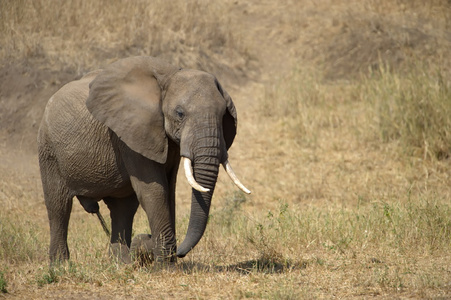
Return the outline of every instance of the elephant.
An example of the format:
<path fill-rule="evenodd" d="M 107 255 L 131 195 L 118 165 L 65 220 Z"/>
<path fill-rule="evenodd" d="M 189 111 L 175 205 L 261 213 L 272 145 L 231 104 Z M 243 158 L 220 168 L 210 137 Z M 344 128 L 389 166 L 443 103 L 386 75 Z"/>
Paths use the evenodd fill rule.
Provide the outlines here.
<path fill-rule="evenodd" d="M 67 240 L 69 222 L 73 201 L 76 197 L 87 213 L 99 213 L 99 201 L 103 200 L 110 212 L 111 220 L 110 253 L 125 263 L 133 262 L 133 251 L 145 248 L 156 262 L 174 262 L 188 253 L 199 241 L 205 232 L 212 197 L 217 180 L 219 168 L 221 163 L 235 184 L 246 193 L 251 193 L 237 178 L 228 160 L 228 151 L 236 135 L 237 127 L 237 112 L 231 97 L 222 87 L 214 75 L 203 71 L 176 67 L 159 58 L 147 56 L 139 56 L 120 59 L 102 69 L 90 72 L 78 80 L 67 83 L 48 100 L 38 132 L 38 156 L 45 202 L 50 226 L 50 240 L 49 255 L 51 263 L 67 261 L 70 256 Z M 191 210 L 187 232 L 183 241 L 177 248 L 175 224 L 175 194 L 177 171 L 182 163 L 186 177 L 192 188 Z M 140 204 L 148 218 L 151 234 L 142 234 L 132 240 L 133 218 Z"/>

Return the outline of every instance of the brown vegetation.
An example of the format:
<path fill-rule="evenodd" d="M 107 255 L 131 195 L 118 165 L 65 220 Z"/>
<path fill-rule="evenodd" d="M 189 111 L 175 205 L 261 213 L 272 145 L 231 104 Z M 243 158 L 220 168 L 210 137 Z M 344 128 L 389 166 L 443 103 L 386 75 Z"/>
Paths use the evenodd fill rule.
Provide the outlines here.
<path fill-rule="evenodd" d="M 445 0 L 285 1 L 120 1 L 70 1 L 0 1 L 0 205 L 0 295 L 29 299 L 70 298 L 82 299 L 141 298 L 237 298 L 274 299 L 325 298 L 420 298 L 451 297 L 451 59 L 451 5 Z M 69 236 L 72 263 L 49 270 L 47 254 L 49 233 L 37 164 L 35 138 L 46 100 L 63 84 L 119 58 L 132 55 L 157 55 L 181 66 L 206 70 L 218 76 L 233 98 L 239 114 L 239 132 L 230 154 L 237 172 L 254 194 L 244 197 L 221 172 L 206 234 L 195 249 L 171 268 L 124 266 L 112 262 L 107 253 L 108 242 L 96 218 L 85 213 L 78 203 L 74 204 Z M 178 193 L 178 233 L 186 232 L 189 204 L 189 188 L 181 178 Z M 141 210 L 136 219 L 135 234 L 149 231 Z"/>

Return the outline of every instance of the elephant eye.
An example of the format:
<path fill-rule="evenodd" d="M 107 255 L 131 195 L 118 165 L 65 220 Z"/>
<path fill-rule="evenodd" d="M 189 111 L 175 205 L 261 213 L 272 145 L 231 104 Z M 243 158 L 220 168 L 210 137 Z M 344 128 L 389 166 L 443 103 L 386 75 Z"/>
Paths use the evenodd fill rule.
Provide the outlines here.
<path fill-rule="evenodd" d="M 181 107 L 177 107 L 175 111 L 178 118 L 181 120 L 183 119 L 185 115 L 183 109 Z"/>

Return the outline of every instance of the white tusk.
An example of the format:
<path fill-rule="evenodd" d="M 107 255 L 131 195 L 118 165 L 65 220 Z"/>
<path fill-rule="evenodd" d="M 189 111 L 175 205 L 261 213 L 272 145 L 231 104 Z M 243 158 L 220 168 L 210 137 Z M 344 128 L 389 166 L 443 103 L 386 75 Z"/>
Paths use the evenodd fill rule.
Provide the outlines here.
<path fill-rule="evenodd" d="M 239 180 L 235 174 L 228 160 L 226 160 L 223 164 L 225 170 L 234 183 L 244 192 L 248 194 L 249 194 L 252 192 L 246 188 Z"/>
<path fill-rule="evenodd" d="M 189 158 L 183 157 L 182 157 L 185 173 L 185 175 L 189 184 L 190 184 L 192 188 L 196 189 L 198 191 L 203 192 L 207 192 L 211 190 L 206 188 L 205 188 L 201 186 L 201 185 L 197 183 L 193 175 L 192 164 L 191 160 Z"/>

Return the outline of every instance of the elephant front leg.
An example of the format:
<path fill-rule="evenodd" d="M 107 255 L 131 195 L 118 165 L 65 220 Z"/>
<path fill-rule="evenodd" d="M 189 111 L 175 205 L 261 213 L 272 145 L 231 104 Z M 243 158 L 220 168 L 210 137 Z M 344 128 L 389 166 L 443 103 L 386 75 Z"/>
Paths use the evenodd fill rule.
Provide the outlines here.
<path fill-rule="evenodd" d="M 150 160 L 132 150 L 123 144 L 121 148 L 121 157 L 128 172 L 133 189 L 137 196 L 139 202 L 147 215 L 152 236 L 144 238 L 146 244 L 153 249 L 153 256 L 155 261 L 160 262 L 171 262 L 175 261 L 176 248 L 175 227 L 175 219 L 174 221 L 175 207 L 169 189 L 169 184 L 165 165 Z"/>
<path fill-rule="evenodd" d="M 111 218 L 111 240 L 110 251 L 111 255 L 117 258 L 124 263 L 131 263 L 130 253 L 129 250 L 131 243 L 133 219 L 139 205 L 139 203 L 135 194 L 134 194 L 126 198 L 105 198 L 104 201 L 109 209 Z"/>
<path fill-rule="evenodd" d="M 139 201 L 147 215 L 152 235 L 140 235 L 134 238 L 132 244 L 132 249 L 141 249 L 137 256 L 142 255 L 143 251 L 151 251 L 154 253 L 149 253 L 149 259 L 158 262 L 175 262 L 176 258 L 175 254 L 176 250 L 175 225 L 173 213 L 174 209 L 172 202 L 171 204 L 166 182 L 162 182 L 158 181 L 147 183 L 141 181 L 136 178 L 132 178 L 132 183 L 138 194 Z"/>

